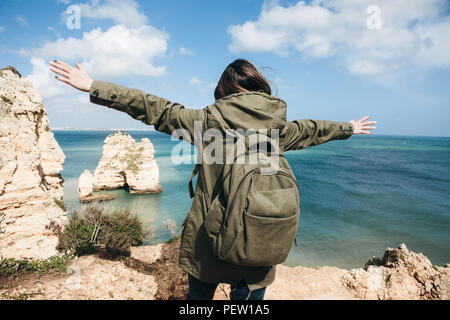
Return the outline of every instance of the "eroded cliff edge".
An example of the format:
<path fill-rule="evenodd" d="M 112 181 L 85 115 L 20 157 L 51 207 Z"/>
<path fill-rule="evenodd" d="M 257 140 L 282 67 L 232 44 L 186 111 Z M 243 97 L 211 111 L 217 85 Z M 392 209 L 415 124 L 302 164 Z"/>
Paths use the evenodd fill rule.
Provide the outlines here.
<path fill-rule="evenodd" d="M 66 213 L 63 202 L 63 180 L 60 173 L 63 169 L 65 157 L 54 136 L 50 129 L 49 123 L 42 99 L 34 89 L 29 81 L 22 78 L 19 72 L 10 66 L 0 70 L 0 211 L 4 216 L 3 226 L 5 233 L 0 235 L 0 253 L 5 257 L 20 258 L 46 258 L 56 254 L 57 237 L 46 227 L 52 220 L 59 224 L 63 224 L 66 219 Z"/>
<path fill-rule="evenodd" d="M 391 299 L 433 300 L 435 299 L 446 300 L 450 299 L 450 266 L 439 267 L 434 265 L 422 254 L 411 251 L 403 244 L 398 247 L 386 249 L 382 258 L 371 258 L 365 267 L 348 270 L 328 266 L 313 268 L 298 266 L 293 268 L 278 264 L 275 282 L 267 288 L 265 299 L 270 300 L 337 299 L 341 300 L 358 299 L 384 300 Z M 131 247 L 131 257 L 124 257 L 117 260 L 105 260 L 93 255 L 79 257 L 73 261 L 70 269 L 75 272 L 71 274 L 52 274 L 30 277 L 19 285 L 10 286 L 4 283 L 0 293 L 0 299 L 9 299 L 19 296 L 27 296 L 34 299 L 185 299 L 188 290 L 187 277 L 178 266 L 179 240 L 152 246 Z M 215 299 L 229 299 L 230 285 L 220 284 L 216 292 Z"/>

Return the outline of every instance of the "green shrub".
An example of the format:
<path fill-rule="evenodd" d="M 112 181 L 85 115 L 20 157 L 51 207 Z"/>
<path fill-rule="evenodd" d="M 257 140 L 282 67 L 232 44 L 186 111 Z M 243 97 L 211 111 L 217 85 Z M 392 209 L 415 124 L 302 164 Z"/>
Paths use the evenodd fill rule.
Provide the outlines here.
<path fill-rule="evenodd" d="M 129 170 L 133 172 L 133 173 L 137 173 L 139 169 L 139 165 L 138 161 L 142 156 L 142 151 L 140 154 L 139 152 L 137 153 L 134 151 L 130 149 L 128 149 L 128 152 L 126 160 L 127 164 L 127 170 Z"/>
<path fill-rule="evenodd" d="M 104 207 L 97 205 L 92 205 L 83 208 L 81 212 L 74 212 L 69 218 L 68 222 L 63 229 L 54 225 L 52 227 L 57 233 L 59 241 L 57 248 L 59 252 L 71 253 L 78 256 L 97 252 L 106 257 L 115 257 L 121 255 L 129 256 L 130 252 L 130 246 L 137 246 L 142 244 L 147 234 L 144 230 L 143 223 L 136 215 L 131 213 L 130 209 L 118 209 L 111 212 L 106 212 Z"/>
<path fill-rule="evenodd" d="M 66 271 L 70 261 L 72 260 L 73 256 L 69 255 L 65 255 L 61 256 L 54 256 L 44 260 L 17 260 L 12 258 L 4 259 L 0 261 L 0 277 L 18 276 L 25 273 L 32 272 L 37 272 L 43 274 L 47 273 L 51 270 L 53 270 L 64 273 Z"/>
<path fill-rule="evenodd" d="M 170 244 L 175 242 L 179 240 L 182 237 L 179 235 L 175 235 L 173 236 L 168 240 L 164 243 Z"/>
<path fill-rule="evenodd" d="M 59 199 L 55 197 L 53 199 L 56 205 L 62 209 L 62 210 L 67 211 L 66 207 L 65 206 L 64 201 Z"/>
<path fill-rule="evenodd" d="M 128 136 L 130 135 L 124 131 L 119 130 L 119 131 L 114 132 L 108 135 L 108 137 L 114 136 L 114 135 L 118 134 Z"/>

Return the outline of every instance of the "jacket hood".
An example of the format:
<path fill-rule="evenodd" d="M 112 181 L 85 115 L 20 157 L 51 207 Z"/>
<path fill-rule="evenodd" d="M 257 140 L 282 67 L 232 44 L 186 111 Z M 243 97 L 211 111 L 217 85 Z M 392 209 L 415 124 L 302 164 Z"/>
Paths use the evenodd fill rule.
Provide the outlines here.
<path fill-rule="evenodd" d="M 221 114 L 228 127 L 234 129 L 242 129 L 245 131 L 252 129 L 256 130 L 261 129 L 281 129 L 286 121 L 286 113 L 287 105 L 283 100 L 265 93 L 257 92 L 242 92 L 240 93 L 232 94 L 217 100 L 213 104 Z"/>

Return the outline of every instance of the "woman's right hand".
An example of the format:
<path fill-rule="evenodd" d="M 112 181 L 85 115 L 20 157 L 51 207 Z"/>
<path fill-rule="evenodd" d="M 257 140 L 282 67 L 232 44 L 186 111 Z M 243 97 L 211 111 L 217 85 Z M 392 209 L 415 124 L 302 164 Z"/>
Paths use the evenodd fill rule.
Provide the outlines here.
<path fill-rule="evenodd" d="M 93 81 L 88 74 L 84 68 L 76 61 L 76 68 L 74 68 L 68 64 L 61 61 L 55 60 L 49 63 L 52 67 L 49 69 L 60 76 L 56 76 L 56 79 L 62 82 L 66 83 L 79 90 L 85 92 L 89 92 Z"/>
<path fill-rule="evenodd" d="M 376 121 L 367 121 L 370 117 L 371 116 L 366 116 L 361 119 L 356 121 L 355 120 L 351 120 L 349 121 L 353 126 L 354 129 L 352 134 L 354 135 L 365 134 L 369 135 L 372 133 L 371 132 L 367 130 L 374 130 L 377 128 L 369 125 L 374 125 L 378 122 Z"/>

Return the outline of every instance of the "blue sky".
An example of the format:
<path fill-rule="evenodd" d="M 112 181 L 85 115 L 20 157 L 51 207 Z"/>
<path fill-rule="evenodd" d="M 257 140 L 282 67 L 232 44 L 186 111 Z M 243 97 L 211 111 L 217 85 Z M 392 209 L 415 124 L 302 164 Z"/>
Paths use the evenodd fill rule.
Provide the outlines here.
<path fill-rule="evenodd" d="M 88 1 L 52 0 L 31 1 L 23 0 L 1 0 L 0 5 L 0 60 L 2 66 L 13 65 L 32 82 L 44 99 L 52 127 L 76 127 L 107 128 L 112 127 L 143 128 L 147 127 L 119 112 L 89 103 L 87 94 L 78 93 L 53 79 L 45 64 L 54 57 L 72 63 L 76 58 L 86 67 L 94 79 L 109 81 L 144 90 L 192 108 L 201 108 L 212 103 L 214 87 L 225 67 L 236 58 L 247 58 L 259 67 L 264 67 L 263 72 L 274 86 L 276 94 L 288 103 L 288 119 L 312 118 L 342 121 L 359 118 L 368 114 L 378 121 L 377 134 L 450 136 L 450 54 L 450 21 L 448 0 L 389 1 L 335 0 L 305 2 L 241 0 L 237 1 L 160 1 L 108 0 Z M 81 29 L 68 29 L 66 8 L 75 4 L 81 11 Z"/>

